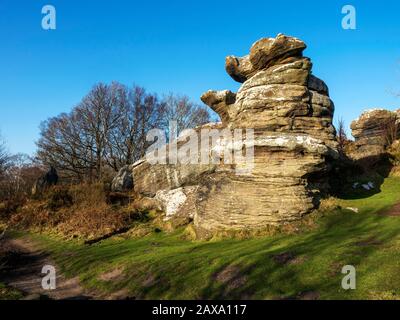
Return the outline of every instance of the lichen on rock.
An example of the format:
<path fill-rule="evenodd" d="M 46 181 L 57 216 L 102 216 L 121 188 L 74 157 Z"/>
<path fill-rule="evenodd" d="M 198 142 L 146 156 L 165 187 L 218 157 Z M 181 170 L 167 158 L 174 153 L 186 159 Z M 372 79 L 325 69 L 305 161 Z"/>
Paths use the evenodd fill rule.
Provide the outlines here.
<path fill-rule="evenodd" d="M 304 42 L 296 38 L 280 34 L 275 38 L 264 38 L 254 43 L 249 54 L 243 57 L 230 56 L 226 58 L 225 69 L 234 80 L 242 83 L 237 93 L 226 90 L 209 90 L 201 96 L 202 101 L 219 114 L 222 122 L 211 127 L 230 130 L 241 129 L 251 129 L 254 133 L 254 139 L 244 140 L 243 149 L 250 146 L 254 149 L 252 170 L 239 175 L 236 170 L 241 164 L 229 164 L 187 165 L 179 164 L 151 165 L 145 160 L 133 168 L 134 186 L 137 193 L 158 198 L 163 204 L 168 219 L 173 219 L 176 213 L 193 217 L 195 228 L 199 237 L 208 237 L 220 231 L 233 230 L 256 230 L 267 226 L 288 223 L 297 220 L 317 207 L 321 190 L 326 188 L 330 161 L 338 156 L 335 129 L 332 124 L 334 105 L 329 96 L 328 87 L 322 80 L 311 74 L 312 61 L 301 53 L 306 47 Z M 224 150 L 237 150 L 237 144 L 224 144 Z M 219 154 L 222 145 L 210 150 Z M 190 198 L 187 194 L 187 187 L 191 187 Z M 203 150 L 200 144 L 199 153 Z"/>

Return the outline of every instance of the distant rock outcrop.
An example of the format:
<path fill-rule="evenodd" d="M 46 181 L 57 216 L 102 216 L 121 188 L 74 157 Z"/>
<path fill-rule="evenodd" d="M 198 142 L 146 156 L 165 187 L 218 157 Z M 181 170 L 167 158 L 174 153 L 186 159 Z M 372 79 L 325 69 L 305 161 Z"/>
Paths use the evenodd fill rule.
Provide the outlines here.
<path fill-rule="evenodd" d="M 49 188 L 50 187 L 57 184 L 59 179 L 59 177 L 57 171 L 54 167 L 51 167 L 48 172 L 47 172 L 42 176 L 36 180 L 32 189 L 32 195 L 35 196 L 39 195 Z"/>
<path fill-rule="evenodd" d="M 202 101 L 219 114 L 222 122 L 211 127 L 230 130 L 241 129 L 254 129 L 254 139 L 245 139 L 243 145 L 238 147 L 244 152 L 249 146 L 254 148 L 253 169 L 247 172 L 237 173 L 243 163 L 227 164 L 223 163 L 206 165 L 184 164 L 151 165 L 145 158 L 132 167 L 134 188 L 137 193 L 158 198 L 167 213 L 166 219 L 173 219 L 174 212 L 194 219 L 194 225 L 199 237 L 207 237 L 219 231 L 256 230 L 266 226 L 287 223 L 299 219 L 317 206 L 321 190 L 328 188 L 326 175 L 330 168 L 331 160 L 338 157 L 335 127 L 331 124 L 335 106 L 329 97 L 328 88 L 324 82 L 311 74 L 312 63 L 309 58 L 303 57 L 302 52 L 306 47 L 304 42 L 296 38 L 280 34 L 275 38 L 263 38 L 252 45 L 249 55 L 242 57 L 230 56 L 226 58 L 226 71 L 235 80 L 242 84 L 238 92 L 209 90 L 201 96 Z M 226 151 L 236 150 L 238 146 L 232 144 L 224 146 Z M 221 148 L 217 147 L 213 150 L 217 155 Z M 204 146 L 199 145 L 199 154 Z"/>
<path fill-rule="evenodd" d="M 400 117 L 400 110 L 393 111 L 382 109 L 371 109 L 362 113 L 360 117 L 354 120 L 351 124 L 352 135 L 355 139 L 354 143 L 354 147 L 349 154 L 350 157 L 356 160 L 369 157 L 375 157 L 383 154 L 391 142 L 390 141 L 398 138 L 399 131 L 397 128 Z"/>
<path fill-rule="evenodd" d="M 116 192 L 122 192 L 127 191 L 133 189 L 133 179 L 132 166 L 128 165 L 124 165 L 119 171 L 112 181 L 111 186 L 111 191 Z"/>

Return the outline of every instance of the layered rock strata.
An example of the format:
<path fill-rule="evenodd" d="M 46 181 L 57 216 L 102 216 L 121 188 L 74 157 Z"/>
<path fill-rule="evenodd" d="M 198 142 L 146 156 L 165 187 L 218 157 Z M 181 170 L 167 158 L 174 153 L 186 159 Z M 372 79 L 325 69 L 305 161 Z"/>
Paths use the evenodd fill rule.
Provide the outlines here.
<path fill-rule="evenodd" d="M 354 147 L 349 154 L 353 159 L 358 160 L 363 158 L 379 156 L 384 153 L 389 144 L 398 138 L 399 132 L 399 126 L 400 114 L 399 110 L 393 111 L 382 109 L 371 109 L 362 113 L 360 117 L 354 120 L 351 124 L 352 134 L 355 139 L 354 142 Z"/>
<path fill-rule="evenodd" d="M 168 219 L 172 218 L 174 212 L 178 215 L 192 215 L 197 233 L 201 237 L 207 237 L 219 231 L 234 230 L 252 230 L 297 220 L 317 206 L 320 191 L 327 188 L 326 175 L 330 168 L 330 161 L 338 156 L 335 129 L 332 124 L 334 105 L 329 96 L 328 88 L 324 82 L 311 74 L 312 62 L 301 54 L 306 47 L 304 42 L 296 38 L 280 34 L 275 38 L 263 38 L 252 45 L 249 55 L 242 57 L 230 56 L 226 58 L 226 71 L 234 80 L 242 83 L 237 93 L 228 90 L 218 91 L 209 90 L 201 96 L 202 101 L 219 114 L 222 122 L 217 128 L 231 130 L 253 130 L 253 140 L 246 136 L 242 145 L 225 145 L 224 152 L 238 148 L 244 153 L 250 149 L 255 151 L 251 170 L 238 173 L 243 163 L 238 162 L 227 165 L 223 162 L 206 165 L 184 164 L 151 165 L 148 161 L 143 160 L 132 167 L 135 191 L 146 196 L 158 197 L 168 211 Z M 213 156 L 225 157 L 219 148 L 213 148 Z M 186 188 L 190 186 L 190 197 L 186 196 Z M 190 198 L 190 206 L 184 200 Z M 203 151 L 200 144 L 199 152 Z"/>

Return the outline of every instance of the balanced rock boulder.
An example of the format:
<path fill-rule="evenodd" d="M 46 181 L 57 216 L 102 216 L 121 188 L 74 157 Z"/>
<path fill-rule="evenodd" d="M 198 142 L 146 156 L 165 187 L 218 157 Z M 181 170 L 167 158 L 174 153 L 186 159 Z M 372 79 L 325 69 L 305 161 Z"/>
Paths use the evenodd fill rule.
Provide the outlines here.
<path fill-rule="evenodd" d="M 335 129 L 332 124 L 334 105 L 330 98 L 327 85 L 320 79 L 311 74 L 312 62 L 301 53 L 307 46 L 299 39 L 280 34 L 275 38 L 260 39 L 252 46 L 249 54 L 243 57 L 230 56 L 226 58 L 225 69 L 234 80 L 242 83 L 237 93 L 226 90 L 219 91 L 209 90 L 201 96 L 202 101 L 220 115 L 222 123 L 211 125 L 212 129 L 233 131 L 242 130 L 247 134 L 240 144 L 227 142 L 222 139 L 210 150 L 208 157 L 222 161 L 208 164 L 151 164 L 145 158 L 132 167 L 135 192 L 159 199 L 166 212 L 166 219 L 173 219 L 174 215 L 192 217 L 197 235 L 202 238 L 209 237 L 218 232 L 261 229 L 269 225 L 278 225 L 297 220 L 318 206 L 319 194 L 329 188 L 327 176 L 333 160 L 338 157 Z M 228 164 L 221 159 L 236 151 L 244 152 L 253 151 L 251 170 L 242 170 L 245 164 L 239 161 Z M 199 142 L 198 154 L 204 152 L 204 146 Z M 181 138 L 179 143 L 184 143 L 185 139 Z M 205 126 L 195 129 L 204 130 Z M 251 130 L 252 136 L 247 135 Z"/>
<path fill-rule="evenodd" d="M 304 42 L 294 37 L 286 36 L 282 34 L 278 34 L 277 38 L 263 38 L 255 42 L 250 49 L 249 59 L 254 69 L 259 70 L 267 68 L 273 65 L 281 64 L 302 56 L 302 53 L 306 46 Z"/>

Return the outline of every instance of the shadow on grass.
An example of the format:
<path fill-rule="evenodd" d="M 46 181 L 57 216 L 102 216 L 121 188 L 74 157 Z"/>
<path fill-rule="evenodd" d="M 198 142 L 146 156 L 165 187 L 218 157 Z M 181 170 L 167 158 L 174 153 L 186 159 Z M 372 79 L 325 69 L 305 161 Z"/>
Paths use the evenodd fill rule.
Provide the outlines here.
<path fill-rule="evenodd" d="M 224 283 L 216 283 L 215 279 L 211 276 L 209 283 L 203 290 L 202 297 L 206 299 L 241 299 L 246 298 L 265 299 L 300 299 L 304 293 L 311 292 L 317 293 L 315 297 L 328 297 L 341 291 L 341 296 L 346 298 L 346 293 L 341 288 L 341 268 L 345 265 L 353 265 L 357 267 L 364 259 L 382 249 L 382 245 L 389 242 L 400 234 L 398 229 L 394 228 L 382 234 L 376 228 L 376 224 L 383 218 L 376 215 L 369 216 L 367 220 L 361 215 L 353 215 L 345 221 L 339 219 L 333 219 L 317 232 L 302 237 L 277 250 L 271 249 L 275 241 L 259 245 L 253 250 L 244 250 L 240 256 L 219 268 L 220 273 L 231 264 L 239 264 L 246 260 L 251 264 L 242 270 L 242 274 L 247 276 L 247 282 L 239 287 L 234 287 L 235 277 Z M 280 263 L 273 259 L 275 255 L 289 253 L 294 257 L 304 257 L 297 262 L 295 258 L 291 259 L 287 262 Z M 368 241 L 372 238 L 378 241 Z M 252 270 L 249 274 L 247 270 Z"/>
<path fill-rule="evenodd" d="M 212 242 L 188 241 L 182 239 L 182 229 L 172 234 L 160 233 L 138 239 L 116 240 L 110 239 L 92 246 L 71 245 L 60 242 L 53 244 L 53 250 L 59 263 L 67 274 L 74 276 L 79 275 L 82 281 L 90 287 L 100 288 L 106 292 L 126 290 L 128 296 L 140 299 L 249 299 L 355 298 L 367 298 L 369 294 L 364 291 L 351 292 L 341 289 L 341 268 L 348 264 L 354 265 L 363 278 L 366 270 L 373 267 L 369 264 L 365 265 L 366 260 L 374 258 L 373 264 L 383 264 L 393 261 L 376 260 L 376 256 L 387 246 L 392 244 L 400 232 L 400 218 L 376 214 L 389 208 L 399 201 L 399 179 L 390 179 L 382 187 L 383 193 L 364 200 L 347 200 L 346 205 L 362 206 L 360 212 L 356 213 L 338 209 L 327 213 L 318 220 L 318 228 L 294 235 L 282 235 L 244 240 L 225 240 Z M 100 281 L 100 275 L 120 266 L 124 267 L 123 277 L 114 281 Z M 368 279 L 370 283 L 374 283 L 375 279 Z"/>
<path fill-rule="evenodd" d="M 360 199 L 367 198 L 377 193 L 381 193 L 381 186 L 386 178 L 388 177 L 393 167 L 392 159 L 390 154 L 386 153 L 384 154 L 363 157 L 357 160 L 353 160 L 344 155 L 335 163 L 330 178 L 330 184 L 332 188 L 333 195 L 341 199 Z M 369 189 L 368 185 L 369 181 L 373 183 L 373 188 Z"/>
<path fill-rule="evenodd" d="M 139 299 L 281 299 L 300 299 L 310 293 L 312 297 L 328 298 L 334 296 L 346 297 L 347 292 L 341 291 L 341 267 L 350 263 L 356 267 L 365 259 L 378 251 L 395 237 L 399 235 L 400 223 L 389 225 L 383 221 L 386 217 L 372 213 L 354 214 L 338 210 L 327 217 L 318 230 L 297 235 L 284 235 L 273 237 L 244 240 L 227 240 L 215 242 L 186 242 L 179 239 L 179 235 L 174 236 L 162 234 L 151 239 L 127 240 L 115 243 L 111 241 L 91 247 L 77 250 L 73 256 L 68 257 L 68 251 L 64 251 L 62 262 L 66 271 L 75 275 L 80 275 L 82 280 L 88 284 L 112 292 L 123 289 L 127 290 L 130 296 Z M 124 277 L 120 280 L 107 283 L 98 280 L 99 274 L 118 265 L 125 265 Z M 276 256 L 288 253 L 291 259 L 280 261 Z M 367 243 L 371 237 L 379 241 L 378 246 L 375 242 Z M 366 245 L 359 245 L 363 240 Z"/>

